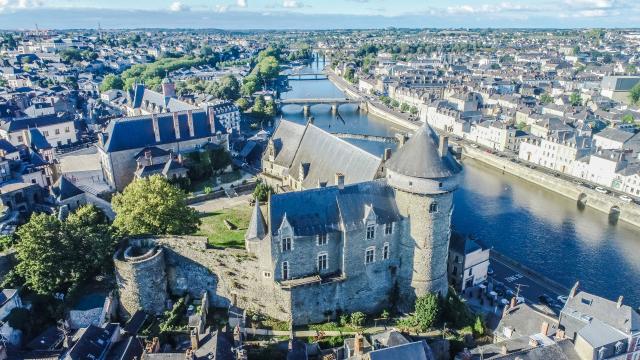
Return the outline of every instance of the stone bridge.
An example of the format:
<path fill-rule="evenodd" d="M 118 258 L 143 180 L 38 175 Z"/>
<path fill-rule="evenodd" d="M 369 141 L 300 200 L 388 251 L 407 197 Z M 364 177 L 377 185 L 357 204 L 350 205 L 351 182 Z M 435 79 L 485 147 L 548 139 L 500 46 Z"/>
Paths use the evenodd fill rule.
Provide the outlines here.
<path fill-rule="evenodd" d="M 279 109 L 286 105 L 298 105 L 302 106 L 304 114 L 308 116 L 311 106 L 318 105 L 331 105 L 331 113 L 336 114 L 340 105 L 347 104 L 357 104 L 359 109 L 367 110 L 368 108 L 366 101 L 361 101 L 360 99 L 338 98 L 293 98 L 289 99 L 282 99 L 278 101 Z"/>
<path fill-rule="evenodd" d="M 328 77 L 325 73 L 319 72 L 321 73 L 312 73 L 297 72 L 293 73 L 287 74 L 287 78 L 289 81 L 294 80 L 300 81 L 303 80 L 323 80 L 328 79 Z"/>
<path fill-rule="evenodd" d="M 386 143 L 399 143 L 399 139 L 396 137 L 390 137 L 371 135 L 363 134 L 341 133 L 331 133 L 336 137 L 344 139 L 352 139 L 365 140 Z"/>

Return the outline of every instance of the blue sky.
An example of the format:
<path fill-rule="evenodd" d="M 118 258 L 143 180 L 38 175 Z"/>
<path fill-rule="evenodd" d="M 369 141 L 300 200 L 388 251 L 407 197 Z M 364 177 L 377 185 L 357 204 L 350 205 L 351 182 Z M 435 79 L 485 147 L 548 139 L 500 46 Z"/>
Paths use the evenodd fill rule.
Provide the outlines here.
<path fill-rule="evenodd" d="M 627 27 L 640 26 L 640 0 L 295 0 L 25 0 L 0 0 L 0 29 L 26 29 L 35 27 L 36 22 L 41 28 L 95 28 L 99 22 L 103 28 L 178 27 L 237 29 L 287 29 L 294 28 L 311 29 L 403 27 Z"/>

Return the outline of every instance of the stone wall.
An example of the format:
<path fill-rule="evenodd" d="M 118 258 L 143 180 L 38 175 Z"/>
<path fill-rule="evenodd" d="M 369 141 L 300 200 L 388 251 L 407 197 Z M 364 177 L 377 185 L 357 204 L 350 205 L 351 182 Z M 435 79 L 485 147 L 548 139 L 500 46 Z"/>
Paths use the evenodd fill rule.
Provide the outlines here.
<path fill-rule="evenodd" d="M 619 210 L 619 219 L 636 226 L 640 226 L 640 205 L 625 202 L 613 196 L 599 193 L 593 189 L 578 185 L 570 181 L 550 175 L 541 171 L 528 168 L 521 164 L 515 163 L 506 158 L 502 158 L 482 150 L 465 145 L 464 148 L 464 156 L 481 162 L 502 171 L 510 174 L 576 201 L 600 211 L 606 214 L 611 214 L 612 208 L 617 207 Z"/>
<path fill-rule="evenodd" d="M 166 308 L 167 292 L 167 283 L 165 269 L 165 256 L 162 248 L 155 248 L 153 243 L 143 240 L 137 240 L 131 242 L 143 255 L 132 254 L 125 249 L 118 250 L 114 256 L 115 273 L 119 291 L 120 307 L 123 317 L 128 318 L 139 309 L 155 314 L 162 314 Z"/>

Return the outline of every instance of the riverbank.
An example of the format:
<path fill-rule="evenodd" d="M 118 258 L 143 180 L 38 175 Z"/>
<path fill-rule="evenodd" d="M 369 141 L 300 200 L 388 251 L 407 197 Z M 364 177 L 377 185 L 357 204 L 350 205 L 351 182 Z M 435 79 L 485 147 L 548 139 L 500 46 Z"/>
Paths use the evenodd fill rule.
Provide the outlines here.
<path fill-rule="evenodd" d="M 361 100 L 363 104 L 365 104 L 368 112 L 373 115 L 395 124 L 403 127 L 411 131 L 417 130 L 422 124 L 420 121 L 413 121 L 409 119 L 408 115 L 388 109 L 381 105 L 372 102 L 366 94 L 362 94 L 357 88 L 342 78 L 329 68 L 325 68 L 324 72 L 327 74 L 328 80 L 348 97 Z"/>
<path fill-rule="evenodd" d="M 478 148 L 474 148 L 465 144 L 463 147 L 463 157 L 471 158 L 494 168 L 522 179 L 546 189 L 576 201 L 576 206 L 587 206 L 607 214 L 612 222 L 621 220 L 635 226 L 640 227 L 640 206 L 633 203 L 628 203 L 615 197 L 606 194 L 602 194 L 594 190 L 554 176 L 536 170 L 495 155 Z"/>

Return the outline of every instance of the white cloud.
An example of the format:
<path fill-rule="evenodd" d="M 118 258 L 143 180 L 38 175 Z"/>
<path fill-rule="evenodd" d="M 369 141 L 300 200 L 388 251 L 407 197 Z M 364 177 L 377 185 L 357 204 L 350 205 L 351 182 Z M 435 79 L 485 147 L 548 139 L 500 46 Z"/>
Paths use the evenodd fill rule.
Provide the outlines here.
<path fill-rule="evenodd" d="M 615 0 L 565 0 L 565 3 L 571 7 L 579 8 L 600 9 L 608 9 L 614 7 L 615 3 Z"/>
<path fill-rule="evenodd" d="M 237 0 L 236 3 L 237 6 L 242 8 L 246 8 L 248 5 L 247 0 Z"/>
<path fill-rule="evenodd" d="M 178 12 L 187 11 L 190 9 L 188 5 L 184 4 L 183 3 L 179 1 L 175 1 L 170 5 L 169 10 L 173 12 Z"/>
<path fill-rule="evenodd" d="M 299 8 L 303 6 L 303 5 L 296 0 L 284 0 L 283 3 L 283 7 L 288 8 Z"/>
<path fill-rule="evenodd" d="M 42 1 L 38 0 L 0 0 L 0 13 L 6 10 L 21 9 L 29 9 L 38 7 L 43 6 Z"/>
<path fill-rule="evenodd" d="M 228 5 L 222 5 L 218 4 L 214 6 L 214 11 L 219 13 L 223 13 L 227 11 L 228 11 L 229 7 Z"/>

